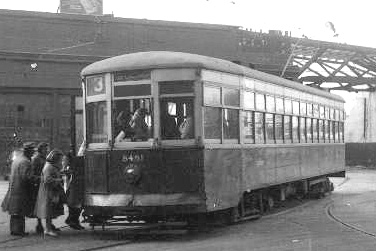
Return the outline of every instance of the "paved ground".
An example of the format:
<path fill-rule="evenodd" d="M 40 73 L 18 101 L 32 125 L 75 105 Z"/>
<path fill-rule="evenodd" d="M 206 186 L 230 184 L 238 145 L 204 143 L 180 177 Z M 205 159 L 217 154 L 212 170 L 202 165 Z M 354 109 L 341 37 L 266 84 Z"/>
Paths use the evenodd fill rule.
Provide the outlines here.
<path fill-rule="evenodd" d="M 340 178 L 333 179 L 335 186 L 335 191 L 329 196 L 323 199 L 310 201 L 303 205 L 279 214 L 267 216 L 260 219 L 235 225 L 210 229 L 188 234 L 170 235 L 171 234 L 155 235 L 151 233 L 133 238 L 126 236 L 120 239 L 116 239 L 111 235 L 94 233 L 90 230 L 80 231 L 71 230 L 63 225 L 64 217 L 57 218 L 56 225 L 62 227 L 62 234 L 57 238 L 43 238 L 34 234 L 24 238 L 16 239 L 8 235 L 8 215 L 2 212 L 0 214 L 0 250 L 100 250 L 119 250 L 149 250 L 238 250 L 279 251 L 283 250 L 320 251 L 332 250 L 351 251 L 376 250 L 376 170 L 358 169 L 349 170 L 346 179 Z M 7 186 L 7 182 L 0 182 L 0 198 L 3 197 Z M 35 225 L 34 220 L 27 220 L 27 229 L 32 232 Z"/>

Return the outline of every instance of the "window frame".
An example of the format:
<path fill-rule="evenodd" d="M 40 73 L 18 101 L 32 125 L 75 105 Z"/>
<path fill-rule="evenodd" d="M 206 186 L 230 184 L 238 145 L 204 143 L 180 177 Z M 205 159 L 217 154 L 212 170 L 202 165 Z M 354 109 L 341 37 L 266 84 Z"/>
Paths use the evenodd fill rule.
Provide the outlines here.
<path fill-rule="evenodd" d="M 283 135 L 284 143 L 287 144 L 291 144 L 293 142 L 292 137 L 292 115 L 288 114 L 284 114 L 283 117 Z M 286 128 L 286 118 L 289 118 L 288 128 Z M 289 138 L 286 138 L 286 129 L 289 133 Z"/>
<path fill-rule="evenodd" d="M 245 110 L 242 112 L 243 116 L 243 124 L 242 128 L 243 132 L 241 135 L 243 135 L 243 143 L 248 144 L 255 144 L 255 111 L 253 110 Z M 251 138 L 246 138 L 245 130 L 246 126 L 245 125 L 246 121 L 244 120 L 248 117 L 246 115 L 247 113 L 251 113 L 251 121 L 252 127 L 251 129 L 252 133 Z"/>
<path fill-rule="evenodd" d="M 84 89 L 83 93 L 84 99 L 84 114 L 83 118 L 84 122 L 84 138 L 86 145 L 88 149 L 106 149 L 110 147 L 112 140 L 112 130 L 109 130 L 107 134 L 107 143 L 92 143 L 88 142 L 88 122 L 87 105 L 91 103 L 104 102 L 106 103 L 107 111 L 107 128 L 112 128 L 112 103 L 111 98 L 112 92 L 111 73 L 106 73 L 102 74 L 90 75 L 85 77 L 85 81 L 83 83 Z M 89 96 L 87 94 L 87 85 L 88 79 L 92 78 L 101 76 L 104 82 L 105 89 L 105 93 Z"/>
<path fill-rule="evenodd" d="M 122 81 L 114 81 L 115 73 L 116 72 L 112 72 L 111 75 L 112 79 L 111 96 L 112 103 L 111 104 L 111 111 L 114 111 L 115 102 L 121 100 L 144 99 L 150 99 L 151 111 L 152 119 L 151 117 L 152 130 L 152 134 L 148 140 L 144 141 L 131 141 L 115 142 L 116 135 L 112 135 L 111 139 L 113 140 L 113 145 L 114 149 L 130 149 L 140 147 L 150 147 L 153 142 L 156 135 L 155 117 L 156 115 L 153 91 L 153 83 L 151 79 L 134 80 Z M 150 85 L 151 90 L 150 95 L 129 96 L 115 97 L 115 86 L 135 85 L 139 85 L 137 84 Z M 111 124 L 113 125 L 111 128 L 111 133 L 113 133 L 115 123 L 111 117 Z M 113 116 L 113 112 L 111 112 L 111 116 Z"/>
<path fill-rule="evenodd" d="M 283 114 L 278 113 L 274 114 L 274 131 L 275 143 L 279 144 L 283 144 L 284 142 L 284 114 Z M 277 126 L 276 120 L 277 122 L 277 117 L 279 117 L 280 115 L 281 121 L 281 137 L 277 137 Z"/>
<path fill-rule="evenodd" d="M 300 143 L 307 143 L 307 137 L 306 120 L 307 120 L 306 117 L 302 116 L 300 116 L 299 119 L 299 137 Z M 304 129 L 303 127 L 302 125 L 304 125 Z"/>
<path fill-rule="evenodd" d="M 295 115 L 292 115 L 291 118 L 291 127 L 292 139 L 292 143 L 300 143 L 300 117 Z M 294 131 L 294 120 L 297 124 L 296 131 Z M 295 136 L 297 137 L 294 137 Z"/>
<path fill-rule="evenodd" d="M 275 115 L 274 113 L 266 112 L 264 114 L 264 132 L 265 136 L 264 136 L 266 145 L 267 144 L 274 144 L 276 143 L 275 138 Z M 270 134 L 269 136 L 267 125 L 267 117 L 268 117 L 271 116 L 272 126 L 271 130 L 272 134 L 272 138 L 269 138 Z"/>
<path fill-rule="evenodd" d="M 195 95 L 196 85 L 197 84 L 195 80 L 174 80 L 170 81 L 162 80 L 154 82 L 158 89 L 157 93 L 158 93 L 157 99 L 158 109 L 158 129 L 154 128 L 155 132 L 154 133 L 155 137 L 159 139 L 162 146 L 189 145 L 194 145 L 197 141 L 198 134 L 196 126 L 196 119 L 197 121 L 196 114 L 197 114 L 196 109 L 198 109 L 196 106 L 196 99 Z M 193 138 L 185 139 L 162 139 L 161 106 L 162 100 L 177 99 L 175 98 L 186 99 L 192 99 L 192 103 L 193 107 L 192 111 L 193 123 Z M 177 84 L 182 81 L 185 82 L 192 82 L 192 92 L 173 93 L 165 94 L 160 94 L 160 85 L 164 83 L 173 83 Z M 179 128 L 179 125 L 176 126 Z"/>
<path fill-rule="evenodd" d="M 254 136 L 255 140 L 255 144 L 266 144 L 265 121 L 265 112 L 263 111 L 255 111 L 254 116 L 254 132 L 255 130 Z M 261 136 L 263 137 L 259 137 L 257 136 L 256 119 L 256 114 L 261 114 L 261 121 L 262 125 L 261 130 L 263 135 Z"/>
<path fill-rule="evenodd" d="M 242 135 L 241 116 L 241 112 L 243 104 L 242 101 L 242 93 L 240 87 L 230 86 L 232 85 L 226 85 L 209 81 L 202 81 L 202 92 L 203 98 L 202 96 L 203 104 L 203 119 L 202 123 L 203 127 L 203 139 L 205 143 L 222 144 L 240 144 Z M 205 107 L 211 107 L 220 109 L 220 113 L 221 135 L 220 139 L 207 139 L 205 136 Z M 224 126 L 223 128 L 224 119 L 223 114 L 225 109 L 236 110 L 238 115 L 237 125 L 238 127 L 238 139 L 226 139 L 224 133 Z M 239 95 L 239 99 L 238 106 L 228 105 L 224 105 L 224 95 L 223 88 L 228 89 L 234 90 L 238 91 Z M 214 88 L 220 90 L 220 104 L 212 104 L 205 102 L 205 87 Z"/>

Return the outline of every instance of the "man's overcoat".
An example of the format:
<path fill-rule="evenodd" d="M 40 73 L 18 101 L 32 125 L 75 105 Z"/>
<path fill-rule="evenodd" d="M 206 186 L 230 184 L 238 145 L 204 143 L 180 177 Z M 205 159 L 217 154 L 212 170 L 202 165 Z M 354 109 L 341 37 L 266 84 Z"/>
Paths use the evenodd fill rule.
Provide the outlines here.
<path fill-rule="evenodd" d="M 15 158 L 12 163 L 11 168 L 11 174 L 9 180 L 9 187 L 1 206 L 3 211 L 7 211 L 10 215 L 14 215 L 27 216 L 31 215 L 33 211 L 33 203 L 31 203 L 30 198 L 31 174 L 31 163 L 29 159 L 25 157 L 21 152 Z"/>

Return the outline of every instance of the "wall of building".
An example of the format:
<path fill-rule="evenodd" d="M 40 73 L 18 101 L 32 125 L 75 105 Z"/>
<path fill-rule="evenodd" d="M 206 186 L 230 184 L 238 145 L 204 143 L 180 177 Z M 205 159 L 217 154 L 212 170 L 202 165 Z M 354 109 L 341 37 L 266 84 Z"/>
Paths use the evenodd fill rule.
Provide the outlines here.
<path fill-rule="evenodd" d="M 347 117 L 345 123 L 345 141 L 349 143 L 355 143 L 365 142 L 367 141 L 365 127 L 365 112 L 364 110 L 365 106 L 368 102 L 368 98 L 365 96 L 359 96 L 354 100 L 354 104 L 350 111 L 348 112 L 347 113 Z"/>
<path fill-rule="evenodd" d="M 288 58 L 288 51 L 291 42 L 290 37 L 275 33 L 267 34 L 243 30 L 235 26 L 218 25 L 149 20 L 118 18 L 110 16 L 98 16 L 66 14 L 61 14 L 0 10 L 0 34 L 0 51 L 9 51 L 82 55 L 92 55 L 105 57 L 140 51 L 159 50 L 179 51 L 199 54 L 221 58 L 242 63 L 247 66 L 251 65 L 258 69 L 274 72 L 281 71 Z"/>
<path fill-rule="evenodd" d="M 376 92 L 369 93 L 358 93 L 352 108 L 348 113 L 346 121 L 345 138 L 346 142 L 351 143 L 367 143 L 376 142 L 376 133 L 375 129 L 376 125 Z"/>
<path fill-rule="evenodd" d="M 14 147 L 20 142 L 47 142 L 53 147 L 57 147 L 65 151 L 69 151 L 71 143 L 75 143 L 75 129 L 74 125 L 75 107 L 75 98 L 81 96 L 81 88 L 80 72 L 83 67 L 96 59 L 88 58 L 86 61 L 73 56 L 56 56 L 25 53 L 0 53 L 0 170 L 0 174 L 8 172 L 7 161 Z"/>
<path fill-rule="evenodd" d="M 353 165 L 376 166 L 376 133 L 375 129 L 376 125 L 376 92 L 368 93 L 358 93 L 353 106 L 347 117 L 345 128 L 346 156 L 346 165 Z"/>

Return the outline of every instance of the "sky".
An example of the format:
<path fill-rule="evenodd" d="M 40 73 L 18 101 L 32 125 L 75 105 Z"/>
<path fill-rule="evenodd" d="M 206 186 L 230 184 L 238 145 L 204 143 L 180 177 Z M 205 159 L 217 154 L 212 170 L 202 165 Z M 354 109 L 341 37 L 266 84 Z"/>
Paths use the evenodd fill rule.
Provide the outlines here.
<path fill-rule="evenodd" d="M 294 37 L 306 36 L 311 39 L 321 40 L 376 48 L 376 36 L 372 30 L 374 11 L 376 4 L 371 0 L 283 0 L 176 0 L 104 0 L 104 14 L 112 14 L 117 17 L 190 22 L 234 25 L 258 31 L 279 30 L 291 32 Z M 56 13 L 61 0 L 1 0 L 0 9 L 26 10 Z M 329 22 L 334 25 L 335 33 L 330 27 Z"/>

